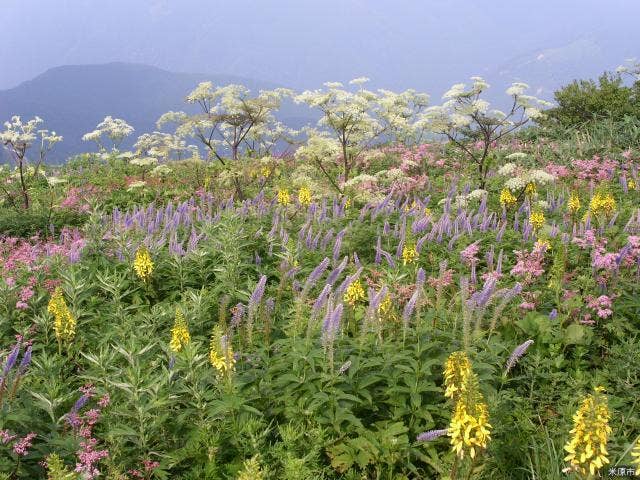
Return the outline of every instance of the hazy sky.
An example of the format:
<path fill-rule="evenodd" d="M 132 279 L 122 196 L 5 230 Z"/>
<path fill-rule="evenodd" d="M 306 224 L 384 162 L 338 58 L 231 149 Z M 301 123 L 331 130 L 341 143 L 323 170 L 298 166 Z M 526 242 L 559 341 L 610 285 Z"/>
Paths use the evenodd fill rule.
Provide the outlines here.
<path fill-rule="evenodd" d="M 53 66 L 117 61 L 140 62 L 178 71 L 235 74 L 302 88 L 315 87 L 328 80 L 344 80 L 363 75 L 371 77 L 378 85 L 393 88 L 437 89 L 475 74 L 495 75 L 501 71 L 511 71 L 511 75 L 544 75 L 556 62 L 571 70 L 586 67 L 598 71 L 621 64 L 625 56 L 640 55 L 640 36 L 636 25 L 640 12 L 638 0 L 541 0 L 537 1 L 469 0 L 165 0 L 0 0 L 0 88 L 8 88 L 31 78 Z M 550 65 L 533 65 L 532 59 L 553 59 Z"/>

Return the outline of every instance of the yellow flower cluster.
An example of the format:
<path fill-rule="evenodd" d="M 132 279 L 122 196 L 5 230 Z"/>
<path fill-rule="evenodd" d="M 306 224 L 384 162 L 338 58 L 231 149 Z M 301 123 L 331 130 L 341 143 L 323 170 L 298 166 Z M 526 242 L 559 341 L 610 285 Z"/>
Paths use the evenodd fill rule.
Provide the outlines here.
<path fill-rule="evenodd" d="M 607 403 L 606 396 L 602 394 L 604 388 L 596 387 L 594 393 L 587 396 L 573 417 L 574 428 L 570 431 L 572 437 L 564 448 L 568 453 L 564 460 L 570 462 L 572 469 L 583 475 L 594 475 L 602 467 L 609 462 L 606 445 L 612 430 L 609 424 L 610 414 Z"/>
<path fill-rule="evenodd" d="M 634 179 L 630 179 L 627 183 L 628 190 L 633 190 L 637 189 L 637 185 Z"/>
<path fill-rule="evenodd" d="M 485 449 L 490 439 L 490 432 L 491 426 L 488 422 L 488 409 L 481 397 L 470 402 L 462 401 L 457 402 L 449 429 L 449 433 L 453 450 L 459 458 L 463 459 L 467 449 L 472 460 L 480 451 Z"/>
<path fill-rule="evenodd" d="M 505 188 L 501 191 L 500 196 L 500 202 L 503 207 L 508 208 L 516 204 L 517 200 L 517 199 L 511 192 L 508 188 Z"/>
<path fill-rule="evenodd" d="M 457 401 L 463 388 L 472 372 L 471 362 L 465 352 L 461 351 L 458 351 L 451 354 L 448 358 L 445 364 L 444 374 L 445 390 L 445 397 L 450 398 L 455 401 Z"/>
<path fill-rule="evenodd" d="M 77 323 L 75 318 L 69 309 L 64 298 L 62 287 L 57 287 L 52 295 L 48 304 L 47 311 L 54 316 L 54 326 L 53 326 L 56 337 L 61 341 L 70 340 L 74 337 Z"/>
<path fill-rule="evenodd" d="M 602 215 L 606 217 L 612 216 L 616 209 L 616 202 L 614 198 L 611 193 L 596 193 L 591 199 L 589 208 L 593 215 L 598 216 Z"/>
<path fill-rule="evenodd" d="M 452 399 L 454 403 L 453 413 L 448 431 L 451 438 L 452 449 L 461 460 L 467 452 L 473 460 L 480 451 L 485 449 L 490 439 L 490 431 L 492 427 L 489 423 L 488 409 L 483 396 L 479 389 L 477 376 L 472 370 L 471 363 L 465 352 L 459 351 L 451 354 L 445 364 L 444 377 L 446 390 L 445 396 Z"/>
<path fill-rule="evenodd" d="M 181 351 L 190 341 L 190 335 L 184 315 L 179 309 L 176 309 L 174 324 L 171 331 L 172 335 L 169 346 L 172 351 L 177 352 Z"/>
<path fill-rule="evenodd" d="M 349 285 L 344 295 L 344 301 L 353 306 L 358 302 L 365 300 L 365 293 L 364 289 L 360 280 L 356 280 Z"/>
<path fill-rule="evenodd" d="M 153 271 L 154 265 L 151 259 L 150 251 L 143 245 L 137 249 L 135 256 L 134 263 L 134 269 L 138 277 L 145 282 L 149 280 Z"/>
<path fill-rule="evenodd" d="M 525 195 L 529 196 L 530 197 L 536 194 L 537 192 L 537 188 L 535 183 L 531 182 L 527 184 L 525 188 Z"/>
<path fill-rule="evenodd" d="M 580 210 L 581 205 L 579 197 L 574 191 L 570 196 L 568 203 L 568 209 L 571 214 L 574 215 Z"/>
<path fill-rule="evenodd" d="M 428 207 L 424 209 L 424 214 L 425 218 L 427 216 L 431 216 L 432 214 L 432 210 Z"/>
<path fill-rule="evenodd" d="M 290 203 L 290 195 L 288 190 L 286 189 L 279 189 L 277 193 L 277 200 L 279 204 L 286 206 Z"/>
<path fill-rule="evenodd" d="M 311 191 L 308 187 L 304 186 L 299 189 L 298 196 L 298 200 L 301 205 L 306 206 L 311 205 L 312 195 Z"/>
<path fill-rule="evenodd" d="M 260 462 L 259 455 L 255 455 L 249 459 L 244 461 L 243 468 L 238 475 L 237 480 L 263 480 L 265 477 L 262 471 Z"/>
<path fill-rule="evenodd" d="M 403 265 L 411 264 L 419 257 L 419 253 L 417 251 L 415 244 L 405 244 L 403 248 L 402 253 Z"/>
<path fill-rule="evenodd" d="M 385 316 L 391 312 L 393 304 L 392 303 L 392 299 L 390 294 L 387 294 L 386 296 L 381 302 L 378 307 L 378 312 L 381 316 Z"/>
<path fill-rule="evenodd" d="M 639 437 L 634 446 L 631 452 L 632 459 L 632 463 L 636 466 L 636 470 L 640 470 L 640 437 Z"/>
<path fill-rule="evenodd" d="M 539 230 L 544 224 L 545 220 L 545 217 L 543 212 L 539 210 L 537 211 L 533 211 L 531 212 L 529 217 L 529 221 L 535 231 Z"/>
<path fill-rule="evenodd" d="M 213 330 L 210 342 L 209 359 L 212 366 L 221 374 L 230 373 L 233 369 L 235 364 L 235 360 L 231 346 L 227 336 L 223 335 L 221 328 L 217 325 Z"/>

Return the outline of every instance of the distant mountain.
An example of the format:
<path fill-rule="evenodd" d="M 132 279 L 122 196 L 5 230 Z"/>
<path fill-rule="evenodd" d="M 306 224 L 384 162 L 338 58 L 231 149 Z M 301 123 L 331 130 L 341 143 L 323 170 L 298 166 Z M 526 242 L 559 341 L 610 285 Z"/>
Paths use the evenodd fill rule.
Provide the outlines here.
<path fill-rule="evenodd" d="M 56 146 L 49 159 L 50 163 L 60 163 L 70 156 L 85 151 L 95 150 L 95 145 L 82 141 L 81 137 L 96 126 L 107 114 L 124 119 L 135 128 L 135 132 L 124 147 L 129 147 L 138 135 L 155 130 L 155 123 L 162 114 L 170 110 L 190 110 L 184 100 L 187 94 L 200 82 L 210 80 L 216 85 L 235 83 L 243 84 L 253 91 L 276 88 L 274 84 L 237 76 L 204 74 L 176 73 L 145 65 L 124 63 L 111 63 L 99 65 L 64 66 L 51 69 L 33 79 L 8 90 L 0 91 L 0 124 L 14 115 L 20 115 L 25 120 L 37 115 L 45 120 L 44 127 L 64 136 L 64 141 Z M 294 127 L 307 122 L 300 108 L 289 106 L 279 113 L 282 120 Z"/>

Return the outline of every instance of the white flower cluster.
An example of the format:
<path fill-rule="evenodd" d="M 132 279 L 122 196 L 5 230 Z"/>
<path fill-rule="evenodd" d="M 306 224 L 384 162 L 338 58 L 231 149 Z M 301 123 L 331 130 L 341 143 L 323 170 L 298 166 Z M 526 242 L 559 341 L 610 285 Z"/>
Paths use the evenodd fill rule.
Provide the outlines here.
<path fill-rule="evenodd" d="M 92 141 L 96 143 L 101 151 L 105 151 L 106 149 L 102 143 L 102 137 L 105 136 L 112 142 L 112 149 L 117 150 L 122 141 L 134 131 L 134 128 L 123 119 L 115 118 L 111 116 L 106 116 L 104 120 L 97 125 L 96 129 L 83 135 L 82 140 L 85 141 Z"/>
<path fill-rule="evenodd" d="M 504 182 L 504 187 L 513 192 L 517 192 L 523 189 L 529 184 L 533 184 L 537 186 L 541 186 L 549 184 L 556 180 L 555 176 L 550 174 L 545 171 L 537 169 L 525 170 L 518 171 L 513 163 L 506 164 L 498 170 L 498 174 L 504 176 L 513 176 Z"/>

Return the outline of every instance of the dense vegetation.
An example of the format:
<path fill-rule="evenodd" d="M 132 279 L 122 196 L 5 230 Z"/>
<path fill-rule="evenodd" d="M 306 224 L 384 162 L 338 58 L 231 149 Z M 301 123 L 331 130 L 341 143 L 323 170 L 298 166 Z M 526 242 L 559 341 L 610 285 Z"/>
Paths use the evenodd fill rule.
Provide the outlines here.
<path fill-rule="evenodd" d="M 587 478 L 632 466 L 640 460 L 639 372 L 640 256 L 640 148 L 629 128 L 595 118 L 589 129 L 567 130 L 557 123 L 523 129 L 528 119 L 544 120 L 543 103 L 524 95 L 525 84 L 511 86 L 512 111 L 495 113 L 481 97 L 488 85 L 474 77 L 472 86 L 454 85 L 442 106 L 426 108 L 426 97 L 415 92 L 368 92 L 357 78 L 355 92 L 336 84 L 294 98 L 321 111 L 321 123 L 302 140 L 270 116 L 289 91 L 263 92 L 254 97 L 237 85 L 218 89 L 202 83 L 188 98 L 202 113 L 169 112 L 159 123 L 176 125 L 176 134 L 157 132 L 140 136 L 134 152 L 118 152 L 118 143 L 132 131 L 123 120 L 109 118 L 85 136 L 100 149 L 53 168 L 28 159 L 43 157 L 62 139 L 32 123 L 13 118 L 0 137 L 17 163 L 2 171 L 0 263 L 1 270 L 0 472 L 4 478 L 215 479 L 540 479 Z M 185 142 L 196 139 L 209 158 Z M 276 156 L 283 143 L 293 147 Z"/>

